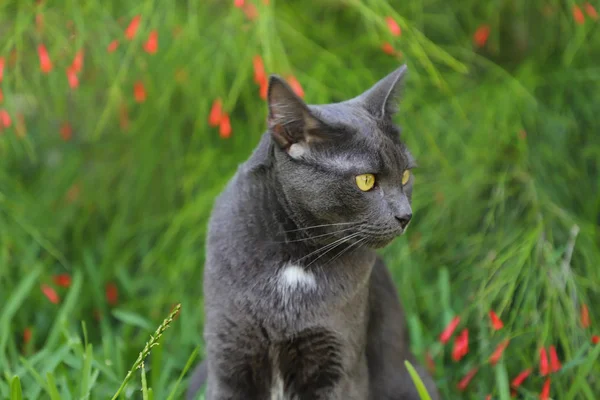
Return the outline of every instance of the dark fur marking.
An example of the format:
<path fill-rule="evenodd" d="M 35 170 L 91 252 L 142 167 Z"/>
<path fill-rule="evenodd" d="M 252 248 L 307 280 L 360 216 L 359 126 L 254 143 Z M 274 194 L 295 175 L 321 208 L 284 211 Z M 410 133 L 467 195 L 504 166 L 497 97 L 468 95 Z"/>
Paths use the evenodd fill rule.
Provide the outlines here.
<path fill-rule="evenodd" d="M 278 367 L 283 379 L 285 392 L 296 395 L 301 399 L 313 399 L 318 391 L 333 386 L 341 378 L 343 371 L 341 356 L 342 348 L 341 344 L 337 338 L 332 332 L 321 330 L 308 330 L 300 333 L 292 339 L 285 342 L 278 347 Z"/>

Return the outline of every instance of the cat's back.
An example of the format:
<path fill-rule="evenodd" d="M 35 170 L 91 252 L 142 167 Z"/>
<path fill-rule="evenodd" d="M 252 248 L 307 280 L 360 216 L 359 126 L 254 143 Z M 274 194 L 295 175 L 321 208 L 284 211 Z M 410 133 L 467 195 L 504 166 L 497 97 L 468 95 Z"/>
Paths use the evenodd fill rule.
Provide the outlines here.
<path fill-rule="evenodd" d="M 252 228 L 252 223 L 260 219 L 259 213 L 263 211 L 268 212 L 270 205 L 268 204 L 266 181 L 267 169 L 264 162 L 268 157 L 270 138 L 264 134 L 255 150 L 245 162 L 239 165 L 235 173 L 230 179 L 220 194 L 216 197 L 208 224 L 208 251 L 213 245 L 214 241 L 223 237 L 227 237 L 243 235 L 246 228 Z"/>

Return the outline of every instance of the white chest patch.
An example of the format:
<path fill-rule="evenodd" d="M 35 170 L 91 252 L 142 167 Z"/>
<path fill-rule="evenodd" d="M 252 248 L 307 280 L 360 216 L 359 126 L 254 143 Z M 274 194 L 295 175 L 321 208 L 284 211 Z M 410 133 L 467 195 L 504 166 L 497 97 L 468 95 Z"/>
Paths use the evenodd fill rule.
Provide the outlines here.
<path fill-rule="evenodd" d="M 291 292 L 297 290 L 316 289 L 316 282 L 315 277 L 311 272 L 307 271 L 300 266 L 293 264 L 288 264 L 281 270 L 279 278 L 279 287 L 285 292 Z"/>
<path fill-rule="evenodd" d="M 271 395 L 270 400 L 286 400 L 289 398 L 285 395 L 283 381 L 279 375 L 280 374 L 275 374 L 273 381 L 273 384 L 271 388 Z"/>

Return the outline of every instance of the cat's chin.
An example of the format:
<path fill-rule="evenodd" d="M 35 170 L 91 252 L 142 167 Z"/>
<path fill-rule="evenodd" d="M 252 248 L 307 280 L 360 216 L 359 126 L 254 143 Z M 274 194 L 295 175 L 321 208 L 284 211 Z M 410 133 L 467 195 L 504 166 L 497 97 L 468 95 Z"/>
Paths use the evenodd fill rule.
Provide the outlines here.
<path fill-rule="evenodd" d="M 368 242 L 367 246 L 373 249 L 380 249 L 385 247 L 392 243 L 397 237 L 398 236 L 391 236 L 393 237 L 383 238 L 377 238 L 373 239 Z"/>
<path fill-rule="evenodd" d="M 388 236 L 376 237 L 371 238 L 367 243 L 366 246 L 373 249 L 380 249 L 389 245 L 397 238 L 405 233 L 406 229 Z"/>

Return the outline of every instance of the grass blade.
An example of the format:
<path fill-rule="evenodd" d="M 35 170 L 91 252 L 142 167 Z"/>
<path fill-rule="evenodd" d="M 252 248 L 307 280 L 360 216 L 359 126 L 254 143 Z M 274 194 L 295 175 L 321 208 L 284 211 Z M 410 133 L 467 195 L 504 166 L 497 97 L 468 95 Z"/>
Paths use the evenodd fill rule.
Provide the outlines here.
<path fill-rule="evenodd" d="M 405 365 L 416 387 L 419 394 L 421 400 L 432 400 L 424 385 L 419 375 L 410 362 L 406 359 Z"/>
<path fill-rule="evenodd" d="M 11 381 L 11 392 L 10 399 L 13 400 L 22 400 L 22 390 L 20 380 L 18 376 L 14 376 Z"/>

